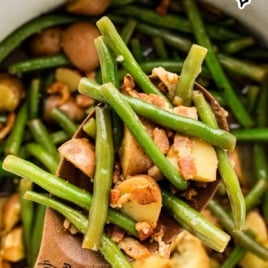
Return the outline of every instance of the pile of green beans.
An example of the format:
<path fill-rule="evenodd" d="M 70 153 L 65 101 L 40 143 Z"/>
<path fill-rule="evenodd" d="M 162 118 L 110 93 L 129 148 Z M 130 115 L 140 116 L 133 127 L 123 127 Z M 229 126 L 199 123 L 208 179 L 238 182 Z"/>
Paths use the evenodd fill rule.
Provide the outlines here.
<path fill-rule="evenodd" d="M 120 142 L 120 127 L 115 126 L 114 122 L 124 123 L 133 132 L 147 154 L 152 155 L 152 159 L 172 185 L 181 191 L 189 186 L 166 160 L 139 124 L 138 116 L 147 118 L 162 126 L 184 134 L 202 139 L 215 146 L 219 163 L 218 170 L 224 186 L 224 202 L 219 189 L 206 208 L 218 219 L 222 229 L 215 229 L 201 216 L 201 229 L 198 233 L 190 224 L 190 218 L 198 216 L 166 190 L 163 191 L 163 202 L 165 207 L 185 229 L 195 233 L 205 243 L 213 248 L 211 255 L 223 248 L 231 237 L 232 243 L 228 247 L 225 260 L 220 262 L 220 267 L 237 267 L 245 254 L 250 251 L 264 260 L 268 260 L 268 250 L 255 240 L 250 230 L 241 230 L 247 213 L 257 209 L 268 225 L 267 157 L 266 146 L 268 139 L 267 117 L 268 85 L 267 52 L 250 33 L 242 29 L 227 16 L 211 14 L 207 16 L 201 13 L 197 0 L 184 0 L 179 3 L 171 1 L 167 16 L 159 15 L 154 10 L 155 4 L 145 0 L 113 0 L 104 17 L 96 18 L 75 16 L 64 12 L 48 14 L 23 25 L 0 43 L 0 61 L 1 69 L 22 79 L 27 87 L 26 97 L 16 111 L 16 120 L 11 132 L 0 144 L 0 185 L 12 184 L 12 191 L 19 191 L 21 195 L 22 215 L 22 222 L 25 233 L 26 257 L 25 263 L 32 267 L 38 252 L 44 215 L 44 206 L 49 206 L 61 213 L 75 225 L 85 236 L 84 245 L 92 249 L 98 248 L 108 262 L 114 267 L 132 267 L 118 248 L 103 231 L 106 221 L 115 224 L 134 237 L 138 236 L 134 221 L 130 218 L 114 209 L 109 208 L 108 199 L 111 183 L 109 179 L 114 161 L 111 151 L 118 149 Z M 96 23 L 102 35 L 94 41 L 100 60 L 100 68 L 97 72 L 97 83 L 83 77 L 78 87 L 79 92 L 105 104 L 105 108 L 97 108 L 93 129 L 88 130 L 95 139 L 97 152 L 107 152 L 98 156 L 106 158 L 97 160 L 94 189 L 92 194 L 87 193 L 75 186 L 67 184 L 55 175 L 60 158 L 57 148 L 60 144 L 72 137 L 78 125 L 59 109 L 55 108 L 51 114 L 52 124 L 44 120 L 41 107 L 46 96 L 45 89 L 53 80 L 53 70 L 58 67 L 74 67 L 65 54 L 34 58 L 28 57 L 22 60 L 13 60 L 17 48 L 25 46 L 29 37 L 45 28 L 53 26 L 65 26 L 80 20 L 86 20 Z M 195 43 L 209 49 L 197 81 L 207 88 L 229 113 L 230 132 L 219 129 L 211 110 L 201 94 L 193 93 L 193 102 L 197 108 L 200 121 L 178 116 L 140 100 L 121 94 L 118 90 L 125 74 L 130 72 L 135 81 L 145 93 L 153 93 L 165 98 L 167 105 L 172 108 L 172 103 L 155 86 L 148 77 L 154 67 L 162 66 L 169 71 L 181 73 L 184 61 L 191 47 Z M 227 150 L 232 151 L 236 145 L 238 149 L 245 147 L 250 157 L 251 168 L 249 175 L 245 174 L 246 183 L 239 182 L 229 159 Z M 88 218 L 62 203 L 47 196 L 46 192 L 73 203 L 89 211 Z M 110 171 L 106 179 L 100 176 L 100 171 L 104 168 Z M 97 132 L 104 128 L 109 133 L 109 137 L 103 137 Z M 0 112 L 0 122 L 6 122 L 6 115 Z M 38 194 L 34 189 L 42 188 L 45 193 Z M 204 4 L 203 11 L 210 13 Z M 226 208 L 226 199 L 231 203 Z M 20 178 L 19 187 L 15 181 Z M 220 238 L 213 241 L 213 235 Z M 33 230 L 33 237 L 29 234 Z M 42 204 L 34 204 L 30 201 Z"/>

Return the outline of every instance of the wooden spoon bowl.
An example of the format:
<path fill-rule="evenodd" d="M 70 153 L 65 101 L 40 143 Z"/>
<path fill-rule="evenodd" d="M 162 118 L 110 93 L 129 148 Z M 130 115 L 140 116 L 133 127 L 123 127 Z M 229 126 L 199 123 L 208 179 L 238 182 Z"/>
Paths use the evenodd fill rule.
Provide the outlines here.
<path fill-rule="evenodd" d="M 97 267 L 99 268 L 110 267 L 100 254 L 96 252 L 82 248 L 82 237 L 77 235 L 73 235 L 63 229 L 63 217 L 51 209 L 47 209 L 45 218 L 42 241 L 38 257 L 36 262 L 35 267 L 60 267 L 69 268 L 67 267 L 84 268 Z M 57 171 L 58 176 L 80 187 L 87 189 L 90 185 L 89 179 L 78 169 L 66 159 L 62 158 Z M 208 182 L 207 187 L 198 187 L 198 185 L 190 185 L 191 189 L 195 189 L 197 193 L 188 203 L 197 210 L 200 211 L 204 208 L 216 192 L 220 179 L 219 177 L 215 182 L 209 183 Z M 223 129 L 228 130 L 228 123 L 227 123 L 225 111 L 208 91 L 200 85 L 196 83 L 195 86 L 195 90 L 202 91 L 204 95 L 209 102 L 217 117 L 219 125 Z M 160 217 L 160 221 L 168 227 L 164 237 L 165 241 L 169 241 L 177 235 L 182 229 L 177 222 L 163 212 Z M 87 116 L 74 135 L 73 138 L 79 138 L 86 137 L 86 133 L 82 130 L 84 125 L 94 113 Z"/>

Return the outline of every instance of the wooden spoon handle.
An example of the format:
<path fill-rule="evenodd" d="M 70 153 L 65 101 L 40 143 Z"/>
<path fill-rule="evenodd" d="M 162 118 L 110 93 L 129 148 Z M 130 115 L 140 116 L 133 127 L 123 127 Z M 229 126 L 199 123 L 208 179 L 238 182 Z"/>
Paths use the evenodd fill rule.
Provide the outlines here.
<path fill-rule="evenodd" d="M 75 235 L 71 235 L 68 231 L 65 231 L 62 225 L 63 218 L 56 212 L 48 208 L 46 211 L 42 241 L 39 253 L 34 268 L 49 268 L 47 267 L 55 268 L 94 268 L 92 267 L 105 268 L 110 267 L 105 261 L 101 255 L 95 252 L 85 249 L 81 248 L 82 240 Z"/>

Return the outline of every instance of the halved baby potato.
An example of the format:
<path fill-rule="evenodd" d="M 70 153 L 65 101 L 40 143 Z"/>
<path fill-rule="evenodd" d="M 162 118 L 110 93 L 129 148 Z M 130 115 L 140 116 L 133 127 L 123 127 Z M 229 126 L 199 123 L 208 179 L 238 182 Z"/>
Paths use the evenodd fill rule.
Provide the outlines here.
<path fill-rule="evenodd" d="M 148 156 L 146 154 L 130 131 L 126 128 L 125 127 L 124 134 L 122 144 L 120 148 L 120 157 L 123 175 L 125 178 L 130 175 L 134 175 L 139 174 L 146 173 L 148 169 L 152 166 L 152 162 Z"/>
<path fill-rule="evenodd" d="M 76 167 L 91 178 L 93 177 L 95 169 L 95 147 L 91 144 L 87 138 L 72 138 L 66 142 L 61 145 L 58 149 L 58 150 L 63 157 L 70 162 Z"/>
<path fill-rule="evenodd" d="M 162 200 L 161 191 L 157 183 L 154 179 L 147 175 L 135 175 L 125 180 L 116 186 L 115 189 L 120 192 L 120 199 L 125 201 L 121 203 L 121 210 L 134 219 L 139 222 L 143 222 L 144 221 L 150 224 L 154 228 L 156 227 L 157 223 L 160 213 L 162 205 Z"/>

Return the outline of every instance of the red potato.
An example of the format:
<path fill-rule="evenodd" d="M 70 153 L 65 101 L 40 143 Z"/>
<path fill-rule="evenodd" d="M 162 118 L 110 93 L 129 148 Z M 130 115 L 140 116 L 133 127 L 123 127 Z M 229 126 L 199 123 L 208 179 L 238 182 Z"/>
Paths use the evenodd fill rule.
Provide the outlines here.
<path fill-rule="evenodd" d="M 111 1 L 109 0 L 71 0 L 67 5 L 67 11 L 71 12 L 72 13 L 84 15 L 96 16 L 101 14 L 106 10 L 109 5 Z"/>
<path fill-rule="evenodd" d="M 51 119 L 50 115 L 53 108 L 58 108 L 66 114 L 67 114 L 70 119 L 76 121 L 74 122 L 79 122 L 83 119 L 85 115 L 85 111 L 77 105 L 76 100 L 72 97 L 70 97 L 67 101 L 62 104 L 61 103 L 61 97 L 57 95 L 52 95 L 47 98 L 47 99 L 44 106 L 44 116 L 46 121 L 50 121 Z"/>
<path fill-rule="evenodd" d="M 67 56 L 74 65 L 81 70 L 86 72 L 90 72 L 96 69 L 99 65 L 99 61 L 97 52 L 94 43 L 94 39 L 100 35 L 99 31 L 95 25 L 87 22 L 78 22 L 71 25 L 63 31 L 61 44 L 64 51 Z"/>
<path fill-rule="evenodd" d="M 69 140 L 61 145 L 58 149 L 58 150 L 62 156 L 72 163 L 85 174 L 91 178 L 93 177 L 95 169 L 95 150 L 94 146 L 90 143 L 88 139 L 84 138 L 74 138 L 70 140 Z"/>
<path fill-rule="evenodd" d="M 59 27 L 51 27 L 53 28 L 48 28 L 39 33 L 34 35 L 30 40 L 29 42 L 29 46 L 31 51 L 34 56 L 45 56 L 58 54 L 61 50 L 61 35 L 62 29 Z"/>

